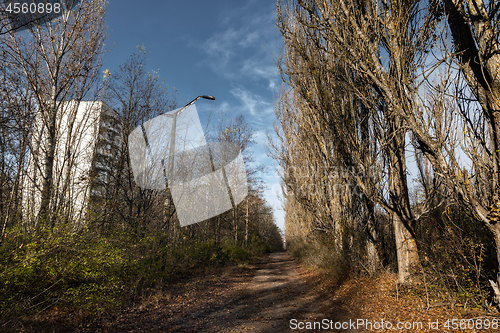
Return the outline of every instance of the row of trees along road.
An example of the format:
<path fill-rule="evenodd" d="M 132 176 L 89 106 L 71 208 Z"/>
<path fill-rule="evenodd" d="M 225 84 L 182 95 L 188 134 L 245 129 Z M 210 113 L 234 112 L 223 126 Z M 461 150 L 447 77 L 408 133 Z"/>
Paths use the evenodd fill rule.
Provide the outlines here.
<path fill-rule="evenodd" d="M 122 305 L 143 295 L 141 290 L 155 285 L 163 286 L 173 277 L 194 267 L 224 264 L 228 261 L 248 260 L 248 253 L 258 253 L 282 246 L 281 235 L 273 220 L 272 211 L 263 198 L 263 185 L 258 168 L 248 169 L 252 162 L 253 131 L 242 116 L 228 121 L 221 119 L 215 126 L 213 113 L 205 131 L 207 139 L 232 142 L 240 147 L 247 167 L 249 195 L 235 209 L 205 221 L 181 229 L 174 210 L 166 209 L 169 191 L 141 189 L 135 184 L 131 168 L 127 143 L 129 132 L 152 117 L 176 108 L 178 95 L 166 86 L 156 73 L 147 71 L 147 53 L 142 45 L 114 72 L 100 68 L 106 51 L 106 0 L 86 0 L 50 22 L 30 26 L 20 33 L 4 29 L 0 35 L 0 215 L 0 295 L 0 317 L 34 313 L 56 306 L 84 306 L 83 312 L 104 311 L 107 306 Z M 118 126 L 121 145 L 114 150 L 113 162 L 109 164 L 105 194 L 98 198 L 90 198 L 85 219 L 75 221 L 68 210 L 67 177 L 55 172 L 57 165 L 66 165 L 69 174 L 76 163 L 70 145 L 58 142 L 62 137 L 59 125 L 66 101 L 103 101 L 116 111 L 122 126 Z M 34 217 L 23 214 L 23 187 L 30 174 L 27 169 L 30 162 L 40 175 L 40 208 Z M 74 116 L 69 116 L 66 126 L 68 138 L 82 129 Z M 92 182 L 95 175 L 91 173 L 81 180 Z M 68 153 L 61 154 L 58 147 L 66 147 Z M 38 153 L 30 156 L 33 147 L 39 148 Z"/>
<path fill-rule="evenodd" d="M 326 242 L 341 252 L 353 247 L 363 247 L 363 266 L 371 271 L 391 257 L 385 234 L 389 230 L 394 234 L 399 282 L 409 282 L 419 278 L 422 268 L 421 254 L 426 246 L 418 236 L 436 212 L 452 209 L 463 212 L 459 219 L 488 230 L 496 256 L 489 257 L 491 268 L 494 260 L 500 261 L 499 183 L 500 167 L 500 65 L 499 42 L 500 2 L 473 0 L 418 1 L 414 0 L 325 0 L 279 0 L 277 7 L 277 23 L 284 40 L 284 49 L 279 66 L 284 80 L 291 89 L 284 88 L 276 104 L 278 142 L 274 141 L 272 153 L 282 166 L 286 197 L 286 220 L 287 240 L 297 243 L 311 237 L 318 242 Z M 408 184 L 408 170 L 410 158 L 419 171 L 419 195 L 413 197 Z M 500 275 L 491 282 L 497 304 L 500 300 Z"/>

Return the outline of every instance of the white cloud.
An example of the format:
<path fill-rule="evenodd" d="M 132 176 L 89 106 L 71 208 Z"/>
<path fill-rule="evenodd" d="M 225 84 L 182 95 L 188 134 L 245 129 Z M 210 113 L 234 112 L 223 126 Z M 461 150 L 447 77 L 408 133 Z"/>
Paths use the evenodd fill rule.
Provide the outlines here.
<path fill-rule="evenodd" d="M 268 57 L 255 57 L 249 58 L 245 60 L 241 69 L 242 74 L 245 76 L 255 80 L 263 79 L 268 81 L 268 86 L 273 92 L 276 85 L 276 82 L 280 80 L 279 72 L 276 65 L 269 54 Z"/>
<path fill-rule="evenodd" d="M 246 112 L 250 113 L 254 118 L 258 118 L 259 121 L 264 120 L 263 118 L 269 117 L 270 114 L 273 114 L 273 107 L 271 102 L 265 101 L 262 97 L 247 90 L 243 88 L 235 88 L 230 91 L 232 95 L 236 97 L 241 103 L 241 108 Z"/>
<path fill-rule="evenodd" d="M 212 58 L 217 60 L 218 65 L 223 67 L 227 64 L 230 59 L 234 54 L 233 47 L 235 40 L 239 39 L 239 33 L 230 28 L 222 33 L 217 34 L 206 41 L 203 45 L 204 51 Z"/>
<path fill-rule="evenodd" d="M 253 46 L 255 45 L 257 41 L 259 41 L 260 34 L 258 31 L 254 31 L 244 35 L 243 38 L 241 38 L 238 44 L 239 45 L 243 47 L 248 47 Z"/>
<path fill-rule="evenodd" d="M 264 6 L 260 3 L 254 2 L 233 12 L 225 13 L 225 19 L 220 23 L 226 28 L 216 33 L 203 43 L 199 44 L 191 43 L 191 45 L 199 47 L 208 55 L 202 65 L 211 67 L 215 73 L 233 81 L 251 80 L 253 81 L 266 80 L 268 89 L 274 89 L 279 77 L 273 58 L 272 51 L 276 55 L 279 51 L 276 43 L 278 39 L 275 25 L 272 21 L 276 15 L 274 5 Z"/>

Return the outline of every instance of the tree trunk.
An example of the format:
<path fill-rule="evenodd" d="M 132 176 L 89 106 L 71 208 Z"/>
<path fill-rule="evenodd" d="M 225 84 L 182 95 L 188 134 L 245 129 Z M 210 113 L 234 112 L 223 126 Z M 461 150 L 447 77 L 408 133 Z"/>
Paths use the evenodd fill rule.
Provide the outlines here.
<path fill-rule="evenodd" d="M 378 268 L 382 266 L 379 253 L 379 242 L 377 229 L 375 224 L 374 205 L 365 195 L 363 201 L 365 212 L 366 227 L 367 249 L 367 266 L 370 273 L 374 273 Z"/>
<path fill-rule="evenodd" d="M 394 229 L 397 253 L 398 269 L 398 283 L 407 283 L 411 282 L 415 274 L 418 270 L 419 258 L 415 239 L 405 226 L 405 225 L 395 213 L 393 213 L 392 218 Z"/>
<path fill-rule="evenodd" d="M 394 133 L 388 147 L 387 155 L 389 162 L 389 191 L 392 209 L 390 213 L 393 222 L 395 235 L 398 263 L 398 281 L 401 283 L 411 283 L 419 267 L 419 258 L 415 239 L 411 224 L 412 216 L 410 205 L 406 176 L 405 141 L 406 132 L 402 130 L 403 122 L 399 117 L 389 117 L 388 122 L 391 129 L 389 133 Z"/>
<path fill-rule="evenodd" d="M 42 131 L 47 130 L 47 135 L 44 139 L 42 134 L 42 144 L 46 143 L 46 149 L 44 159 L 44 170 L 42 186 L 40 208 L 38 216 L 38 222 L 48 223 L 50 209 L 50 205 L 53 183 L 53 171 L 56 147 L 57 142 L 56 135 L 57 131 L 56 128 L 57 114 L 55 96 L 53 96 L 53 100 L 50 104 L 50 110 L 47 115 L 48 121 L 43 120 L 43 126 Z M 55 95 L 55 86 L 53 89 L 53 95 Z"/>
<path fill-rule="evenodd" d="M 248 245 L 248 221 L 249 213 L 248 200 L 247 198 L 246 207 L 246 212 L 245 229 L 245 247 L 249 246 Z"/>
<path fill-rule="evenodd" d="M 237 207 L 235 206 L 233 210 L 233 216 L 234 230 L 234 234 L 235 238 L 234 240 L 236 246 L 238 243 L 238 223 L 237 225 L 238 220 Z M 234 204 L 233 205 L 234 207 Z"/>
<path fill-rule="evenodd" d="M 215 234 L 215 240 L 218 245 L 220 241 L 220 215 L 218 215 L 216 219 Z"/>
<path fill-rule="evenodd" d="M 498 221 L 497 223 L 488 225 L 488 229 L 493 233 L 496 246 L 497 261 L 499 266 L 499 272 L 500 270 L 500 224 Z M 493 299 L 496 304 L 497 309 L 500 311 L 500 273 L 498 273 L 497 276 L 497 281 L 489 280 L 489 281 L 494 293 L 494 295 Z"/>
<path fill-rule="evenodd" d="M 367 262 L 368 272 L 372 274 L 375 273 L 380 266 L 380 261 L 379 257 L 375 243 L 369 240 L 367 244 Z"/>

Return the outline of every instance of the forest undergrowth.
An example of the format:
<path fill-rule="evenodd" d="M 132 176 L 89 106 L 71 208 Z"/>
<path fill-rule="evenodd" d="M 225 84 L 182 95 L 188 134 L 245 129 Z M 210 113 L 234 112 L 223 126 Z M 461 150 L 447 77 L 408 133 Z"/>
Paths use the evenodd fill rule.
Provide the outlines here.
<path fill-rule="evenodd" d="M 0 326 L 2 331 L 11 328 L 39 322 L 58 320 L 77 322 L 85 318 L 106 315 L 140 303 L 174 283 L 196 276 L 212 273 L 221 274 L 225 271 L 249 262 L 276 248 L 253 237 L 246 247 L 232 243 L 218 243 L 212 240 L 204 241 L 192 241 L 185 237 L 175 247 L 169 246 L 167 237 L 161 234 L 140 236 L 125 232 L 112 232 L 105 234 L 88 231 L 72 234 L 59 229 L 39 233 L 36 237 L 29 237 L 14 228 L 7 231 L 4 240 L 0 245 Z"/>

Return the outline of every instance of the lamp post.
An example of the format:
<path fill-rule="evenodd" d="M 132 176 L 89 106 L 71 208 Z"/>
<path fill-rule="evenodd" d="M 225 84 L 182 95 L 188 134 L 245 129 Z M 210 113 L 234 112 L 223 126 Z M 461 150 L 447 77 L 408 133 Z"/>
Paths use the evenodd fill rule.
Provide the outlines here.
<path fill-rule="evenodd" d="M 168 176 L 172 178 L 175 149 L 176 123 L 179 114 L 180 114 L 193 104 L 200 98 L 211 100 L 215 100 L 215 97 L 208 95 L 202 95 L 197 97 L 176 112 L 172 114 L 162 114 L 167 117 L 173 118 L 172 125 L 170 141 L 169 154 L 169 167 Z M 171 192 L 169 196 L 168 191 L 167 192 L 167 198 L 170 196 L 168 204 L 167 219 L 166 223 L 170 224 L 172 201 Z M 161 162 L 163 170 L 166 187 L 166 189 L 169 189 L 169 183 L 164 164 L 164 159 L 162 159 Z M 145 131 L 143 128 L 143 133 L 145 136 Z"/>
<path fill-rule="evenodd" d="M 174 113 L 172 114 L 161 114 L 169 118 L 173 118 L 170 141 L 169 154 L 169 171 L 168 175 L 172 176 L 174 158 L 175 148 L 175 142 L 176 126 L 177 116 L 187 109 L 190 106 L 196 102 L 200 98 L 211 100 L 215 100 L 215 97 L 208 95 L 200 95 Z M 141 126 L 144 139 L 146 144 L 146 148 L 148 149 L 149 153 L 151 153 L 151 149 L 148 138 L 146 130 L 143 123 Z M 167 176 L 164 164 L 164 159 L 162 159 L 161 162 L 163 170 L 165 182 L 168 189 L 168 183 Z"/>
<path fill-rule="evenodd" d="M 202 95 L 197 97 L 176 112 L 172 114 L 162 114 L 170 118 L 173 118 L 170 142 L 169 155 L 169 171 L 168 173 L 169 177 L 172 177 L 173 167 L 175 148 L 175 144 L 176 126 L 177 116 L 187 109 L 190 106 L 196 102 L 200 98 L 211 100 L 215 100 L 215 97 L 207 95 Z M 163 169 L 165 173 L 164 160 L 162 160 Z M 166 173 L 164 174 L 166 181 L 167 181 Z M 168 187 L 168 181 L 167 184 Z"/>

